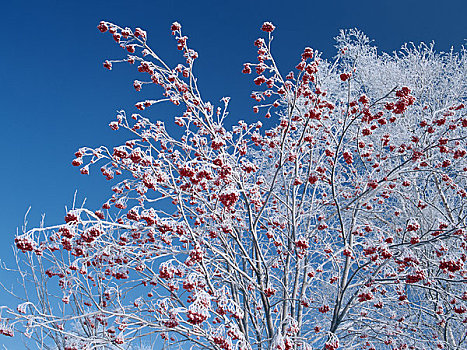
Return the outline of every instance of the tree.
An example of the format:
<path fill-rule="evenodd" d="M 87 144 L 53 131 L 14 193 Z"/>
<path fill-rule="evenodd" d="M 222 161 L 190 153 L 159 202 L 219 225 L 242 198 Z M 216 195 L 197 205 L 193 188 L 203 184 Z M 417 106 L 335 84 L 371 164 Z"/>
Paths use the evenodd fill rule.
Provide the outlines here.
<path fill-rule="evenodd" d="M 17 308 L 3 307 L 0 332 L 10 337 L 15 330 L 39 344 L 59 349 L 124 349 L 132 345 L 149 346 L 154 339 L 161 339 L 167 348 L 250 349 L 460 349 L 466 347 L 467 300 L 466 277 L 466 126 L 466 51 L 435 53 L 433 45 L 404 45 L 397 54 L 379 54 L 367 37 L 357 30 L 341 31 L 337 39 L 337 56 L 329 61 L 307 46 L 293 71 L 284 76 L 277 67 L 270 50 L 274 25 L 266 21 L 262 27 L 267 39 L 257 39 L 258 63 L 245 63 L 243 73 L 257 72 L 254 82 L 260 90 L 252 93 L 259 122 L 240 121 L 229 129 L 225 123 L 230 98 L 223 98 L 220 108 L 202 99 L 192 67 L 198 55 L 190 48 L 178 22 L 171 29 L 186 62 L 171 68 L 148 45 L 146 32 L 101 21 L 98 30 L 111 33 L 116 42 L 129 53 L 125 59 L 104 61 L 104 68 L 111 69 L 116 62 L 134 63 L 145 78 L 132 84 L 137 91 L 152 84 L 161 86 L 163 98 L 135 103 L 138 113 L 119 112 L 109 126 L 114 130 L 124 129 L 133 137 L 118 148 L 79 148 L 72 163 L 85 175 L 98 162 L 106 179 L 121 178 L 112 188 L 114 195 L 98 211 L 72 206 L 61 225 L 26 229 L 15 238 L 20 285 L 27 291 Z M 175 120 L 179 133 L 143 116 L 151 106 L 167 100 L 182 108 Z"/>

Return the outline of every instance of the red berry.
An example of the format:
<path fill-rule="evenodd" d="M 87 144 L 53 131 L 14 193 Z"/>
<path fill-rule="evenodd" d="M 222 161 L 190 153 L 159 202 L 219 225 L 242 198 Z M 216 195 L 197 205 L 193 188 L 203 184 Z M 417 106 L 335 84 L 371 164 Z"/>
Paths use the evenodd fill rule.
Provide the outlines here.
<path fill-rule="evenodd" d="M 264 22 L 261 28 L 261 30 L 266 32 L 270 33 L 274 31 L 275 27 L 271 22 Z"/>

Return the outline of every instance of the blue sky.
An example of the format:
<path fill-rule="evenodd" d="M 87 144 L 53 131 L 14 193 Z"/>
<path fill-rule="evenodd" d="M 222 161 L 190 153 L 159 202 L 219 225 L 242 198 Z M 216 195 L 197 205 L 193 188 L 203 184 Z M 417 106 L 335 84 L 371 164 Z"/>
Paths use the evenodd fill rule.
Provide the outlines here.
<path fill-rule="evenodd" d="M 151 96 L 158 97 L 159 91 L 147 89 L 138 95 L 132 87 L 133 80 L 139 78 L 136 70 L 125 65 L 117 66 L 110 73 L 101 66 L 106 58 L 118 58 L 125 54 L 108 35 L 100 34 L 96 26 L 102 19 L 133 28 L 138 26 L 148 31 L 150 44 L 172 65 L 183 62 L 169 28 L 173 21 L 180 21 L 191 45 L 200 55 L 196 68 L 200 86 L 206 99 L 217 103 L 222 96 L 232 96 L 230 120 L 248 119 L 253 117 L 249 92 L 253 87 L 251 77 L 241 74 L 242 63 L 255 60 L 254 40 L 261 34 L 259 29 L 264 20 L 272 21 L 277 27 L 273 46 L 279 66 L 285 71 L 294 67 L 304 47 L 309 46 L 324 52 L 325 58 L 334 55 L 333 40 L 340 28 L 359 28 L 367 34 L 382 51 L 395 51 L 405 42 L 435 41 L 438 50 L 449 50 L 452 44 L 457 50 L 467 37 L 466 13 L 467 2 L 462 0 L 426 1 L 404 0 L 378 1 L 275 1 L 157 1 L 16 1 L 2 2 L 0 13 L 3 38 L 0 53 L 0 148 L 2 152 L 0 166 L 3 199 L 0 205 L 1 238 L 0 258 L 11 262 L 11 243 L 28 207 L 32 206 L 29 218 L 30 227 L 38 224 L 42 213 L 46 213 L 46 224 L 60 223 L 63 219 L 65 205 L 71 206 L 75 189 L 81 202 L 85 196 L 90 209 L 97 209 L 110 194 L 110 186 L 95 167 L 89 176 L 80 175 L 78 169 L 71 166 L 74 152 L 81 146 L 115 145 L 124 140 L 125 134 L 112 132 L 107 125 L 114 118 L 116 110 L 124 108 L 132 113 L 134 103 Z M 171 121 L 173 116 L 160 109 L 153 118 Z M 9 283 L 5 274 L 0 271 L 0 278 Z"/>

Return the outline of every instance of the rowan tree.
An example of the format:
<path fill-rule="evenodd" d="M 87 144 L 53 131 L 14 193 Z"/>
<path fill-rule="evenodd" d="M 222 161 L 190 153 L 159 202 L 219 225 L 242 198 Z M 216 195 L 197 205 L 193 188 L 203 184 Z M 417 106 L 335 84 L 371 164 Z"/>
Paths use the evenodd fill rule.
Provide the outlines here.
<path fill-rule="evenodd" d="M 3 306 L 0 331 L 5 335 L 23 334 L 40 346 L 61 349 L 123 349 L 163 343 L 165 348 L 306 350 L 313 349 L 461 349 L 467 347 L 466 228 L 466 50 L 436 53 L 433 45 L 405 45 L 395 54 L 380 53 L 359 30 L 342 30 L 336 39 L 337 55 L 325 60 L 319 52 L 306 46 L 291 72 L 280 72 L 271 52 L 274 24 L 263 23 L 264 37 L 254 41 L 258 51 L 257 63 L 245 63 L 243 73 L 254 77 L 257 120 L 251 124 L 241 120 L 227 127 L 229 97 L 223 98 L 218 106 L 202 99 L 192 67 L 199 54 L 190 48 L 178 22 L 170 27 L 184 61 L 172 68 L 149 45 L 146 32 L 101 21 L 97 29 L 110 35 L 128 53 L 124 59 L 104 61 L 104 67 L 110 70 L 118 63 L 130 63 L 140 72 L 133 85 L 137 91 L 155 88 L 162 97 L 138 102 L 131 112 L 120 111 L 109 128 L 127 133 L 131 138 L 119 147 L 79 148 L 72 163 L 85 175 L 100 165 L 101 174 L 113 183 L 113 195 L 97 210 L 73 206 L 59 225 L 26 229 L 15 238 L 20 285 L 27 293 L 11 292 L 22 300 L 16 308 Z M 178 132 L 148 117 L 161 102 L 174 103 L 181 111 L 174 119 Z"/>

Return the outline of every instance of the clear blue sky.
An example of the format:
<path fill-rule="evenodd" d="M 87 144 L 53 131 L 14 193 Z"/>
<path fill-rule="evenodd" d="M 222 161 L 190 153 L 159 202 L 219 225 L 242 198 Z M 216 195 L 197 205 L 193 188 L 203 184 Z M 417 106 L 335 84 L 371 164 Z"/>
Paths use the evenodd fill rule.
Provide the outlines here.
<path fill-rule="evenodd" d="M 99 173 L 98 168 L 91 168 L 91 176 L 83 176 L 70 163 L 78 146 L 114 145 L 124 139 L 125 134 L 112 132 L 107 126 L 120 107 L 132 111 L 133 103 L 152 95 L 138 95 L 131 86 L 138 73 L 125 65 L 116 66 L 111 73 L 101 66 L 106 58 L 118 58 L 125 54 L 108 35 L 99 34 L 96 26 L 102 19 L 133 28 L 138 26 L 148 31 L 150 44 L 170 63 L 175 64 L 182 61 L 169 28 L 173 21 L 180 21 L 191 46 L 200 53 L 196 69 L 205 98 L 217 103 L 222 96 L 231 96 L 231 120 L 249 119 L 252 115 L 249 93 L 252 87 L 251 77 L 241 74 L 242 62 L 256 60 L 253 42 L 261 33 L 259 28 L 264 20 L 272 21 L 277 27 L 274 33 L 274 52 L 281 68 L 286 71 L 294 66 L 305 45 L 324 51 L 325 58 L 334 55 L 333 40 L 340 28 L 357 27 L 365 32 L 382 51 L 394 51 L 405 42 L 435 41 L 438 50 L 449 50 L 452 44 L 456 49 L 466 42 L 467 34 L 466 15 L 467 4 L 466 0 L 424 1 L 406 0 L 340 1 L 237 1 L 158 1 L 63 1 L 3 1 L 0 7 L 0 20 L 3 37 L 0 52 L 0 132 L 2 200 L 0 206 L 1 237 L 0 258 L 11 262 L 10 245 L 28 207 L 32 206 L 29 218 L 30 225 L 38 225 L 41 213 L 46 213 L 46 224 L 56 224 L 63 220 L 65 205 L 71 206 L 74 190 L 78 189 L 80 199 L 87 197 L 90 208 L 95 209 L 110 195 L 109 185 Z M 155 112 L 154 118 L 171 121 L 173 116 Z M 0 277 L 4 282 L 7 276 L 0 271 Z"/>

